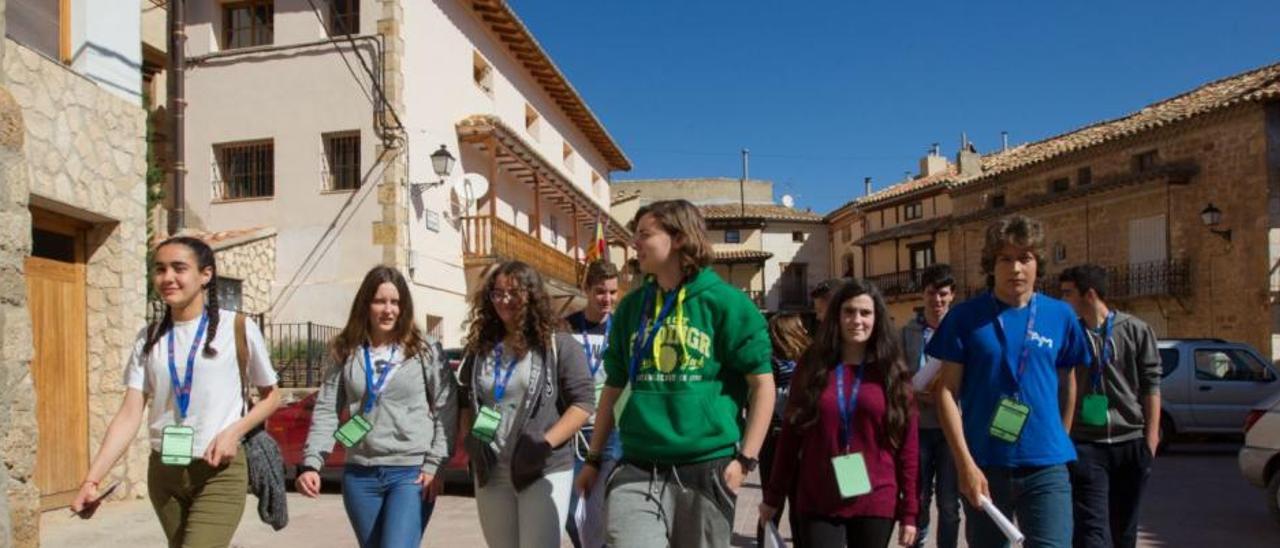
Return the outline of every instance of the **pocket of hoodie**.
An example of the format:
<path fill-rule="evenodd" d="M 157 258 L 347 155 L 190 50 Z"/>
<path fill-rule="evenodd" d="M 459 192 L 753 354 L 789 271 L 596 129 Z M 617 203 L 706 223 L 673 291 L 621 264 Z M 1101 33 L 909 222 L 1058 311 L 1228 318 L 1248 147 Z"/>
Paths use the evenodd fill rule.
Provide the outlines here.
<path fill-rule="evenodd" d="M 653 447 L 658 444 L 666 448 L 678 448 L 695 449 L 724 434 L 723 429 L 716 420 L 711 408 L 713 396 L 699 391 L 646 391 L 634 390 L 622 415 L 620 429 L 624 437 L 631 438 L 642 447 Z M 644 436 L 636 441 L 635 436 Z"/>

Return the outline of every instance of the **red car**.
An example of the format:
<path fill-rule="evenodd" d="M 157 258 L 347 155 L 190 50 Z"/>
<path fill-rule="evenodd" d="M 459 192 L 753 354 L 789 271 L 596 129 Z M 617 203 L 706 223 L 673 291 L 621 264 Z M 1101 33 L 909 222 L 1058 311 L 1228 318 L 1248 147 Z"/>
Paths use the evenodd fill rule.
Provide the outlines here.
<path fill-rule="evenodd" d="M 285 464 L 287 481 L 292 482 L 303 459 L 303 451 L 310 426 L 312 414 L 319 391 L 309 394 L 304 398 L 281 407 L 266 420 L 266 429 L 280 447 Z M 470 485 L 469 468 L 469 459 L 462 443 L 465 433 L 459 431 L 454 453 L 441 473 L 447 485 L 456 484 Z M 340 481 L 345 459 L 345 448 L 336 442 L 321 472 L 322 479 L 332 481 Z M 461 361 L 461 349 L 446 349 L 449 367 L 456 373 Z"/>

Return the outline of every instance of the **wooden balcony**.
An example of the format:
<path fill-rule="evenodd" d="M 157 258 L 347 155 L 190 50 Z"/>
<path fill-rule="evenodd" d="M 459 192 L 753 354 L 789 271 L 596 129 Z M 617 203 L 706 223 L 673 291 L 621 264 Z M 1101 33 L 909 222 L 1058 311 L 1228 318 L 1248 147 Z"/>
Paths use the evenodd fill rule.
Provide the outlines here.
<path fill-rule="evenodd" d="M 553 279 L 573 287 L 577 286 L 580 265 L 570 256 L 563 251 L 543 242 L 506 222 L 490 216 L 469 216 L 463 218 L 464 232 L 464 264 L 468 266 L 499 260 L 508 261 L 517 260 L 529 264 L 546 278 Z"/>
<path fill-rule="evenodd" d="M 920 277 L 921 271 L 906 271 L 866 277 L 866 279 L 874 284 L 886 298 L 906 295 L 913 295 L 921 292 L 923 288 L 920 287 Z"/>

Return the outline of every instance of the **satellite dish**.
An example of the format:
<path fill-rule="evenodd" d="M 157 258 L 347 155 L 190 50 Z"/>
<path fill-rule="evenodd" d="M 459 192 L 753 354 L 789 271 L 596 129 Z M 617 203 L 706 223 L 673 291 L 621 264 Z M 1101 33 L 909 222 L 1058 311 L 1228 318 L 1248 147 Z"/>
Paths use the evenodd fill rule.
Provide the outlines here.
<path fill-rule="evenodd" d="M 489 190 L 489 182 L 484 176 L 477 173 L 466 173 L 463 177 L 456 179 L 452 185 L 452 189 L 455 194 L 464 200 L 465 204 L 469 208 L 475 203 L 478 198 L 487 194 Z"/>
<path fill-rule="evenodd" d="M 788 208 L 794 207 L 794 199 L 790 194 L 786 194 L 782 196 L 781 201 L 784 206 Z"/>

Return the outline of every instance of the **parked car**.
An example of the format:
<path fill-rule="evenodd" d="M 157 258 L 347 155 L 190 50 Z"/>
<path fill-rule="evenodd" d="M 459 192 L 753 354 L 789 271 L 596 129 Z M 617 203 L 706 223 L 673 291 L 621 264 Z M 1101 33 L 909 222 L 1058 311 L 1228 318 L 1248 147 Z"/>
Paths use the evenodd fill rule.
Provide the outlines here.
<path fill-rule="evenodd" d="M 1244 423 L 1245 442 L 1238 456 L 1239 467 L 1243 476 L 1251 483 L 1265 489 L 1269 511 L 1276 522 L 1280 524 L 1280 392 L 1250 411 Z"/>
<path fill-rule="evenodd" d="M 1238 434 L 1246 416 L 1260 403 L 1280 391 L 1276 369 L 1253 348 L 1246 344 L 1229 342 L 1219 339 L 1169 339 L 1159 341 L 1158 346 L 1162 362 L 1162 418 L 1160 426 L 1162 445 L 1180 434 Z"/>
<path fill-rule="evenodd" d="M 301 399 L 282 406 L 266 420 L 266 429 L 280 447 L 285 465 L 287 481 L 292 482 L 302 461 L 303 452 L 318 394 L 316 390 Z M 455 445 L 455 452 L 441 473 L 447 485 L 459 484 L 465 486 L 469 485 L 469 460 L 462 443 L 464 433 L 459 432 Z M 329 481 L 340 481 L 345 458 L 345 448 L 335 442 L 333 452 L 329 454 L 321 473 L 322 479 Z M 462 349 L 445 349 L 447 363 L 455 375 L 461 362 Z M 343 415 L 340 420 L 347 419 Z"/>

